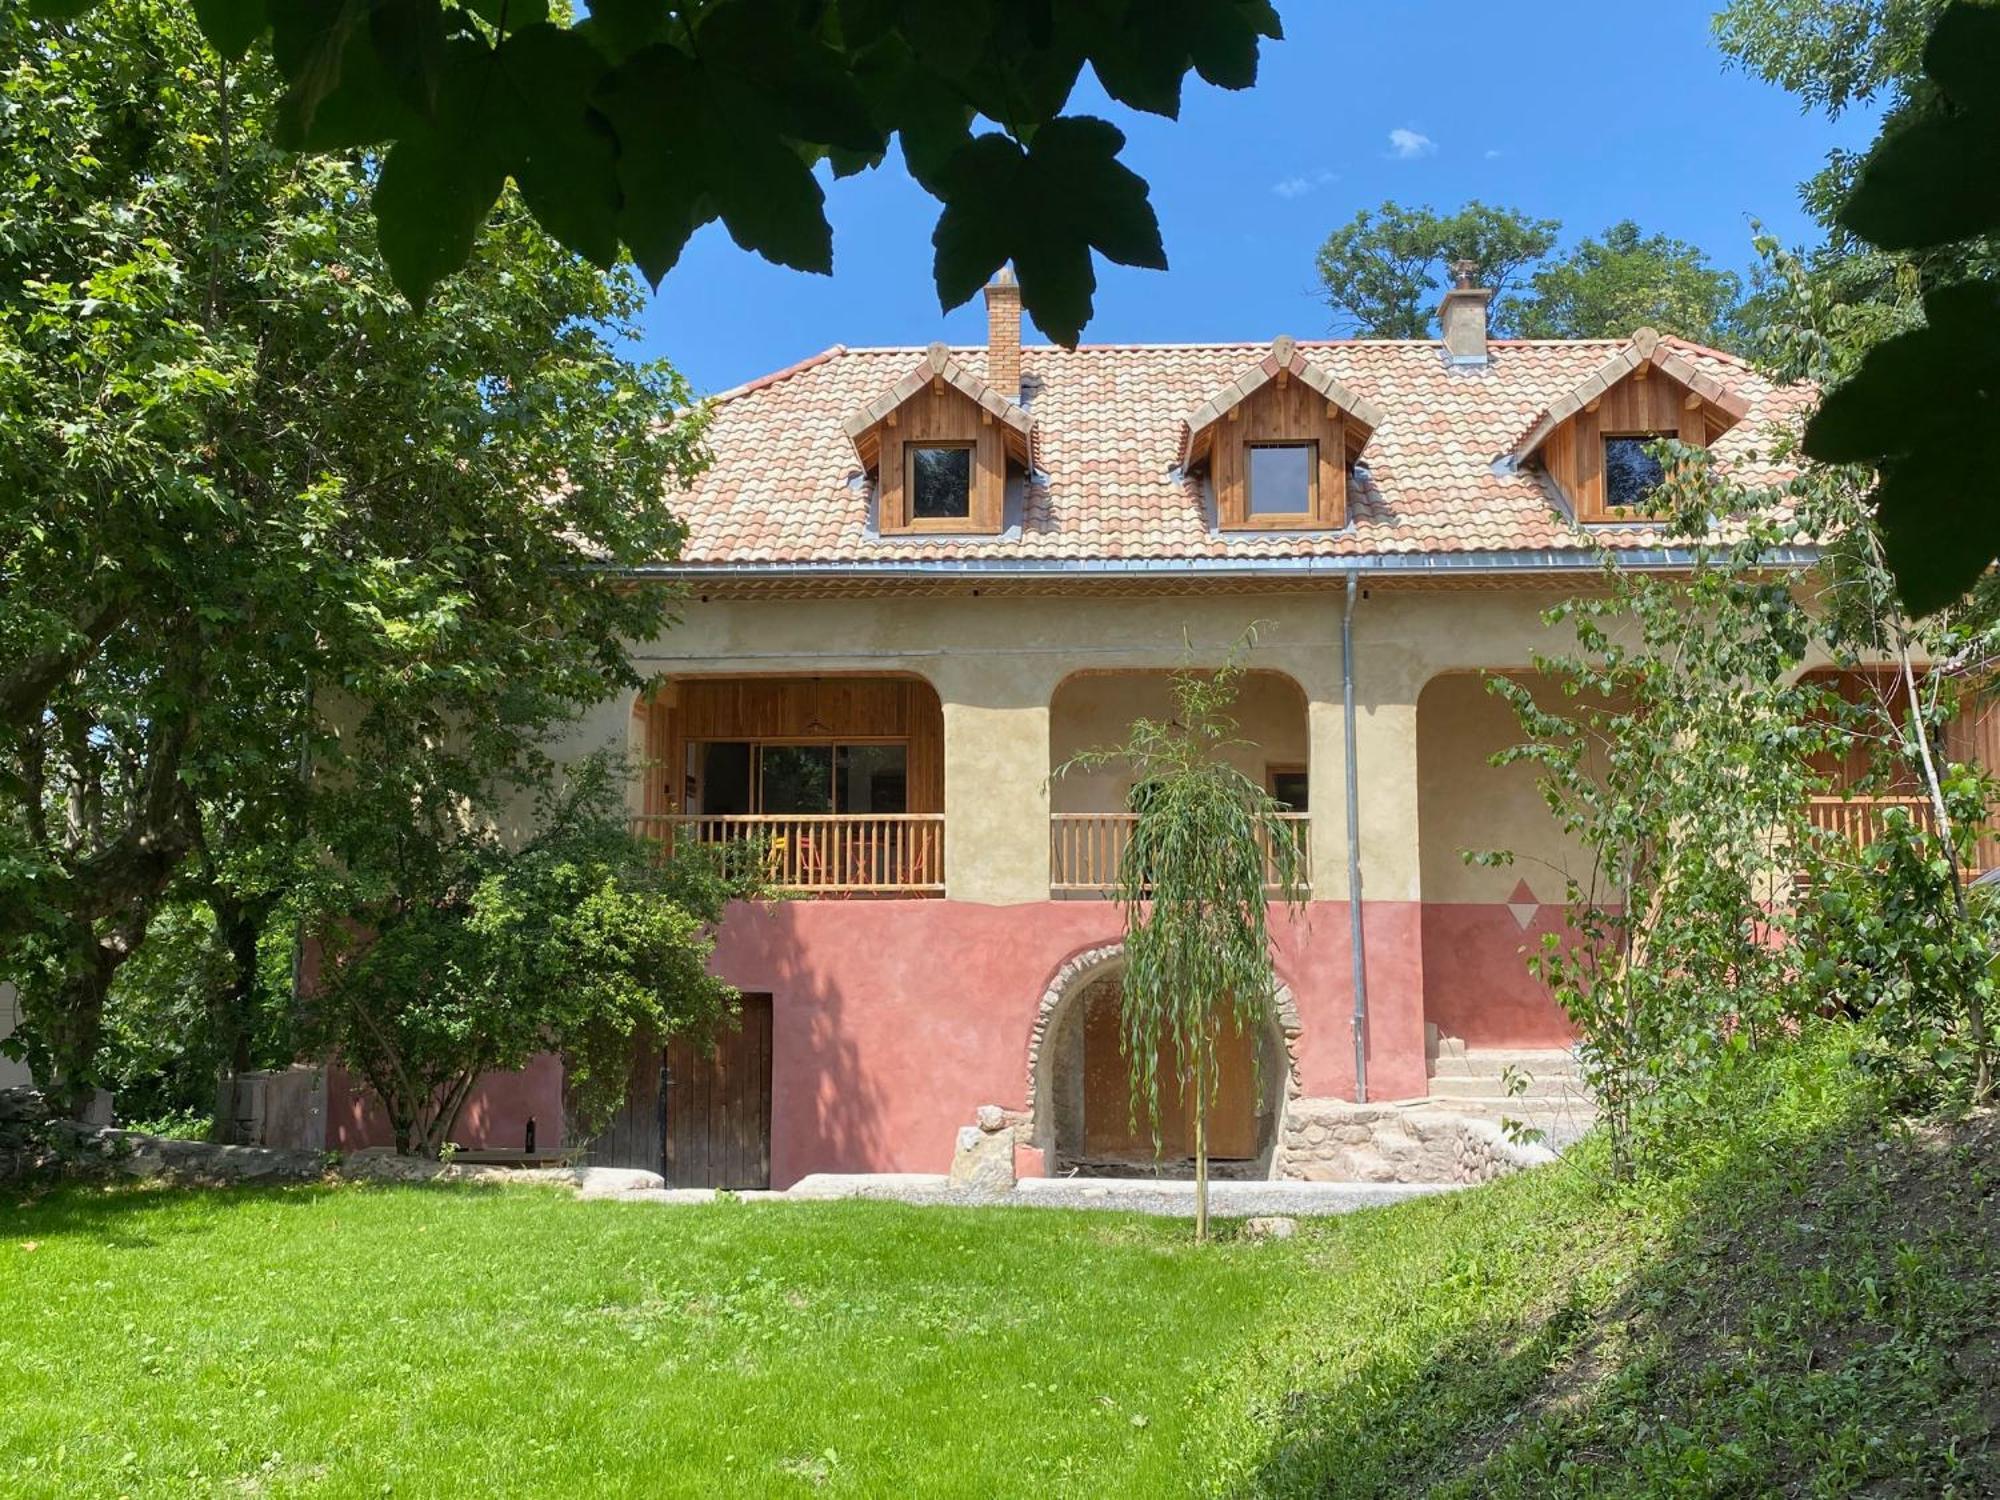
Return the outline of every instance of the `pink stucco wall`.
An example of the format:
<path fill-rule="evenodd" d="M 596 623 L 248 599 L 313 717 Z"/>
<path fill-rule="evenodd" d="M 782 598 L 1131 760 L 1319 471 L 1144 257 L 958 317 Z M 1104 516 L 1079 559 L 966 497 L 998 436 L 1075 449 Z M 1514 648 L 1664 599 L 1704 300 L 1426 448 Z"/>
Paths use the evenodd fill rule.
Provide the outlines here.
<path fill-rule="evenodd" d="M 1523 951 L 1540 948 L 1545 933 L 1566 934 L 1561 905 L 1542 904 L 1524 929 L 1506 903 L 1424 903 L 1422 910 L 1422 964 L 1426 1016 L 1445 1036 L 1461 1038 L 1473 1047 L 1556 1047 L 1568 1045 L 1574 1034 L 1545 986 L 1529 973 Z"/>
<path fill-rule="evenodd" d="M 1026 1101 L 1031 1032 L 1043 992 L 1070 956 L 1118 940 L 1119 910 L 1109 902 L 1052 902 L 998 907 L 959 902 L 798 902 L 739 908 L 724 923 L 715 969 L 738 987 L 774 997 L 772 1179 L 780 1187 L 816 1171 L 945 1171 L 957 1131 L 983 1102 L 1019 1109 Z M 1307 1094 L 1352 1095 L 1353 1082 L 1348 925 L 1344 903 L 1314 903 L 1301 918 L 1277 918 L 1277 969 L 1293 993 L 1301 1016 L 1300 1079 Z M 1372 1096 L 1409 1097 L 1424 1092 L 1421 955 L 1414 904 L 1368 903 Z"/>
<path fill-rule="evenodd" d="M 1031 1035 L 1041 998 L 1063 963 L 1078 953 L 1118 941 L 1122 916 L 1110 901 L 1058 901 L 1002 906 L 946 901 L 789 901 L 732 908 L 719 933 L 714 970 L 741 989 L 773 996 L 772 1180 L 780 1188 L 816 1171 L 944 1171 L 958 1131 L 985 1102 L 1019 1109 L 1026 1101 Z M 1297 916 L 1274 914 L 1275 962 L 1301 1014 L 1300 1081 L 1308 1096 L 1352 1097 L 1354 1089 L 1348 911 L 1345 903 L 1320 901 Z M 1425 981 L 1420 908 L 1414 903 L 1366 903 L 1370 1097 L 1379 1100 L 1418 1097 L 1426 1090 L 1423 1033 Z M 490 1076 L 454 1132 L 465 1146 L 519 1147 L 526 1116 L 537 1116 L 539 1143 L 553 1143 L 561 1106 L 560 1073 L 545 1057 L 520 1074 Z M 329 1144 L 345 1150 L 389 1141 L 380 1112 L 335 1069 L 329 1088 Z"/>

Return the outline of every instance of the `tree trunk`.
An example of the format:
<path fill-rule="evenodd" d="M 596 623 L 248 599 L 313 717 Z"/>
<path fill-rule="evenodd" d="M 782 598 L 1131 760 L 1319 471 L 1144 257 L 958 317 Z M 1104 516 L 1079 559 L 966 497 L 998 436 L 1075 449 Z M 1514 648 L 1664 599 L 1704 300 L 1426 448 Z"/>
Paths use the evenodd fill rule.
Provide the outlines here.
<path fill-rule="evenodd" d="M 1900 662 L 1908 707 L 1908 714 L 1939 835 L 1947 859 L 1956 916 L 1962 934 L 1969 927 L 1970 917 L 1963 871 L 1957 850 L 1955 834 L 1930 745 L 1930 727 L 1920 699 L 1906 638 L 1899 643 Z M 1991 1046 L 1983 999 L 1975 982 L 1966 982 L 1963 987 L 1968 1029 L 1973 1044 L 1975 1069 L 1970 1101 L 1975 1105 L 1983 1104 L 1992 1092 Z"/>
<path fill-rule="evenodd" d="M 1197 1243 L 1205 1243 L 1209 1237 L 1208 1164 L 1206 1127 L 1208 1096 L 1206 1072 L 1207 1045 L 1205 1038 L 1197 1042 L 1194 1062 L 1195 1092 L 1195 1105 L 1193 1118 L 1195 1167 L 1195 1219 L 1194 1236 Z"/>

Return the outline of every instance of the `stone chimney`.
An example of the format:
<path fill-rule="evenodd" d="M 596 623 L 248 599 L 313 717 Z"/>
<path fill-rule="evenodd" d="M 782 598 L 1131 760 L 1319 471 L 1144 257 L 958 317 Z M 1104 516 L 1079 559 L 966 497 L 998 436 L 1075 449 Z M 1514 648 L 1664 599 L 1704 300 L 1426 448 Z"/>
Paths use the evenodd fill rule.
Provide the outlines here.
<path fill-rule="evenodd" d="M 1011 267 L 1002 265 L 984 291 L 988 320 L 987 380 L 997 393 L 1009 400 L 1019 400 L 1021 393 L 1021 292 Z"/>
<path fill-rule="evenodd" d="M 1442 300 L 1438 313 L 1447 362 L 1454 365 L 1479 366 L 1488 362 L 1488 308 L 1495 292 L 1475 285 L 1478 266 L 1474 261 L 1461 259 L 1453 264 L 1455 283 Z"/>

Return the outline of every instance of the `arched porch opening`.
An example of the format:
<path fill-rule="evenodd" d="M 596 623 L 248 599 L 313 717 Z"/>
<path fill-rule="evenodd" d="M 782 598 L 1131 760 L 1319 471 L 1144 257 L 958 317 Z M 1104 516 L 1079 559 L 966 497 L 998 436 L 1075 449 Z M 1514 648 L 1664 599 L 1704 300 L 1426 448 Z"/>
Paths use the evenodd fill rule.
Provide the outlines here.
<path fill-rule="evenodd" d="M 1031 1044 L 1029 1101 L 1033 1139 L 1054 1175 L 1131 1176 L 1184 1180 L 1194 1175 L 1191 1097 L 1170 1084 L 1163 1087 L 1158 1146 L 1144 1108 L 1133 1111 L 1128 1060 L 1121 1050 L 1120 985 L 1124 970 L 1123 948 L 1113 946 L 1083 954 L 1066 965 L 1044 996 Z M 1218 1179 L 1259 1180 L 1276 1176 L 1285 1102 L 1296 1090 L 1297 1011 L 1289 990 L 1280 983 L 1266 1025 L 1247 1035 L 1230 1027 L 1218 1047 L 1218 1088 L 1208 1119 L 1211 1174 Z M 1159 1059 L 1159 1077 L 1169 1080 L 1175 1072 L 1170 1052 Z"/>

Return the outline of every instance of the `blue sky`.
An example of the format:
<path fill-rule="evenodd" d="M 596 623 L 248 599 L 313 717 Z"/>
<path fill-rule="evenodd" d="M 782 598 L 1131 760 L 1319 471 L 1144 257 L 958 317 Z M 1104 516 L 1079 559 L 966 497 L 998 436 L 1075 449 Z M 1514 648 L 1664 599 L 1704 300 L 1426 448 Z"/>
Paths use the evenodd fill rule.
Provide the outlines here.
<path fill-rule="evenodd" d="M 1449 209 L 1473 197 L 1563 221 L 1566 242 L 1624 217 L 1703 246 L 1719 264 L 1748 266 L 1752 217 L 1796 243 L 1814 236 L 1795 191 L 1835 145 L 1860 146 L 1873 136 L 1873 113 L 1859 109 L 1835 124 L 1801 113 L 1794 98 L 1726 66 L 1711 42 L 1710 5 L 1694 0 L 1635 5 L 1611 0 L 1280 0 L 1288 40 L 1267 48 L 1256 88 L 1233 94 L 1190 80 L 1179 122 L 1133 113 L 1106 102 L 1087 76 L 1069 108 L 1114 119 L 1130 138 L 1125 160 L 1150 181 L 1172 269 L 1162 273 L 1098 264 L 1098 298 L 1086 341 L 1194 341 L 1325 335 L 1330 317 L 1313 292 L 1312 255 L 1330 229 L 1386 198 Z M 983 343 L 979 300 L 943 315 L 931 281 L 929 238 L 938 206 L 905 176 L 894 152 L 883 170 L 829 186 L 836 268 L 830 279 L 777 268 L 737 249 L 718 224 L 701 231 L 653 299 L 644 320 L 643 352 L 668 357 L 708 393 L 784 366 L 832 344 Z"/>

